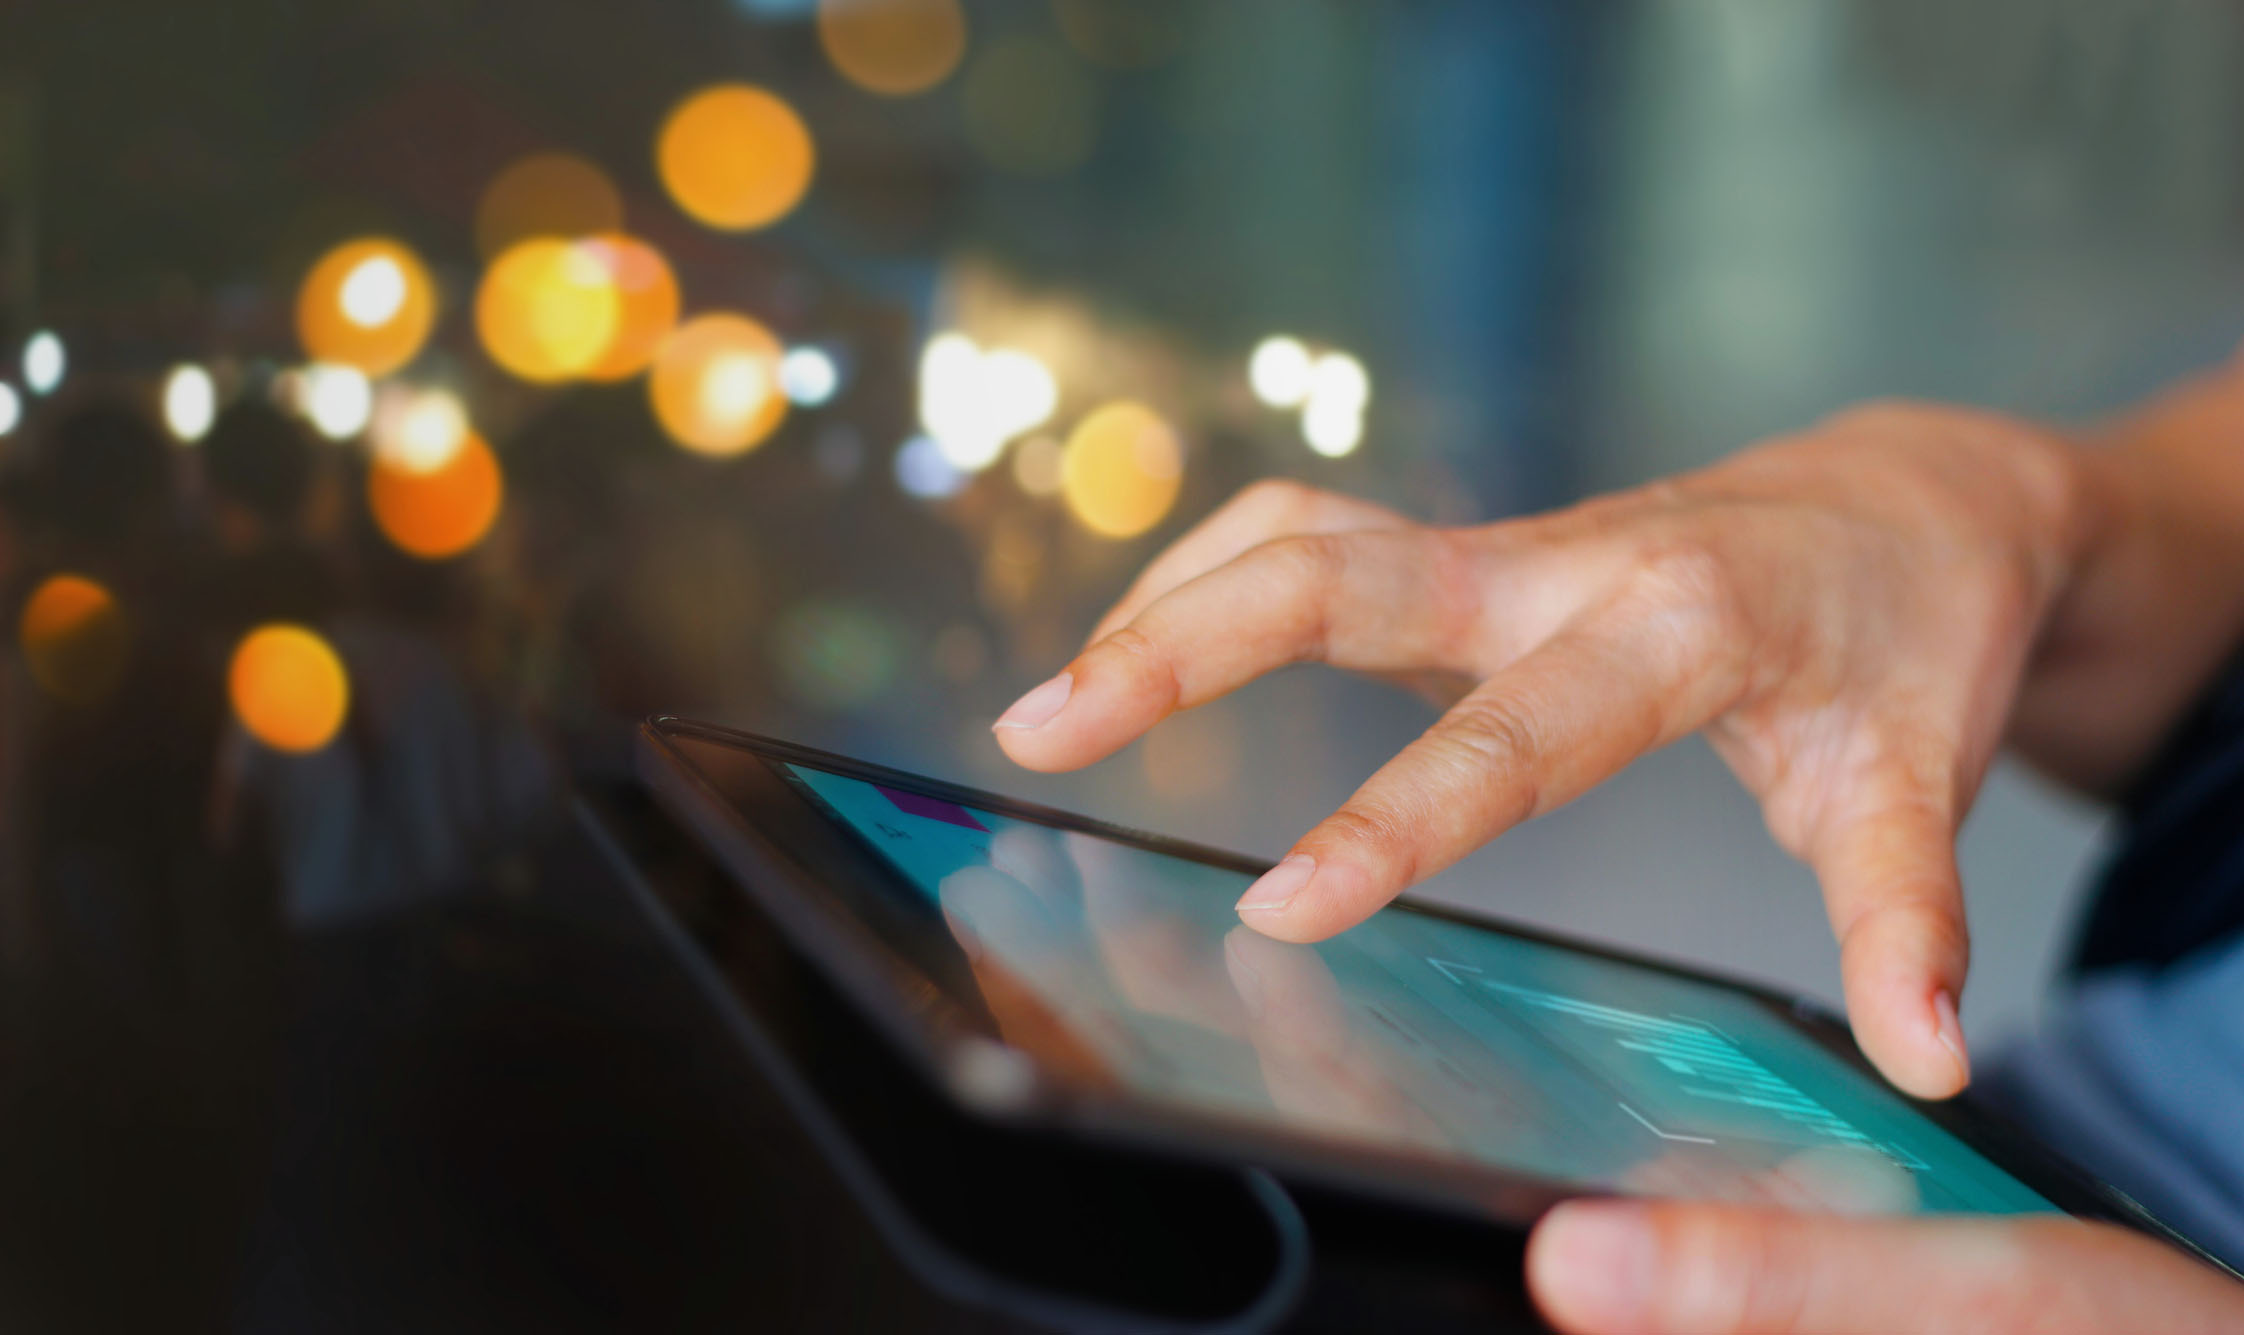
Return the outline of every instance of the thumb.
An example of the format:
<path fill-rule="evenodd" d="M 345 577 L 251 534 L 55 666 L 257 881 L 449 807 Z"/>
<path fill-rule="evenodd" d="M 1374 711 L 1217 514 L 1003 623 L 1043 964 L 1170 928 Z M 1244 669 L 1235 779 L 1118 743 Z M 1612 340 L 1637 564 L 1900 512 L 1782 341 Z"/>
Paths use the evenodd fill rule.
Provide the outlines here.
<path fill-rule="evenodd" d="M 1774 1335 L 1795 1332 L 1862 1335 L 1949 1329 L 2032 1330 L 2050 1335 L 2113 1331 L 2205 1331 L 2244 1328 L 2244 1287 L 2160 1243 L 2116 1228 L 2059 1217 L 1855 1218 L 1696 1204 L 1587 1200 L 1559 1205 L 1533 1232 L 1526 1259 L 1529 1287 L 1543 1314 L 1560 1330 L 1581 1335 Z"/>

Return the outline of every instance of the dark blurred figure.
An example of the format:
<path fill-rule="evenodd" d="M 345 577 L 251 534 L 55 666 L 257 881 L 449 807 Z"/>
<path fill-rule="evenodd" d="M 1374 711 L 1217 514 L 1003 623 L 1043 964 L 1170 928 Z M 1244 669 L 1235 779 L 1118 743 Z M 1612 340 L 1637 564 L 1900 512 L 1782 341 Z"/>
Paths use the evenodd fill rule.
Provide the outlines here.
<path fill-rule="evenodd" d="M 335 610 L 336 582 L 329 557 L 310 539 L 309 522 L 317 486 L 323 481 L 317 447 L 299 423 L 268 402 L 251 396 L 228 406 L 216 420 L 200 451 L 218 553 L 209 577 L 207 597 L 218 628 L 233 637 L 267 620 L 315 623 Z"/>
<path fill-rule="evenodd" d="M 225 707 L 222 665 L 210 652 L 204 551 L 182 523 L 172 447 L 125 402 L 91 397 L 23 446 L 7 493 L 21 561 L 7 605 L 14 649 L 4 675 L 0 754 L 0 1326 L 12 1329 L 216 1328 L 225 1317 L 227 1260 L 242 1247 L 252 1208 L 245 1187 L 269 1151 L 274 1052 L 281 1012 L 275 885 L 259 838 L 214 841 L 208 813 Z M 58 578 L 101 589 L 100 616 L 54 631 L 64 653 L 18 629 L 26 600 Z"/>

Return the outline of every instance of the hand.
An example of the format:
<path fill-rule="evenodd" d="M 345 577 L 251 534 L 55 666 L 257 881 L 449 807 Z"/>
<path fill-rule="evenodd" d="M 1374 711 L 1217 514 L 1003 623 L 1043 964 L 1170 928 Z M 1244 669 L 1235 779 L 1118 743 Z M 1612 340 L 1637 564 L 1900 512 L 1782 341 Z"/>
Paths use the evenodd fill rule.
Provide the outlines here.
<path fill-rule="evenodd" d="M 1528 1286 L 1545 1316 L 1560 1330 L 1585 1335 L 1775 1335 L 1779 1332 L 1822 1332 L 1826 1335 L 1898 1335 L 1913 1331 L 2033 1331 L 2043 1335 L 2244 1330 L 2244 1286 L 2167 1246 L 2114 1227 L 2052 1217 L 1859 1218 L 1723 1206 L 1599 1200 L 1562 1204 L 1535 1229 L 1527 1252 Z"/>
<path fill-rule="evenodd" d="M 1547 515 L 1470 528 L 1421 527 L 1379 507 L 1285 483 L 1257 484 L 1186 535 L 1146 570 L 1065 671 L 1022 698 L 996 725 L 1001 744 L 1018 763 L 1047 771 L 1082 766 L 1116 750 L 1174 710 L 1204 703 L 1275 667 L 1309 658 L 1369 671 L 1445 675 L 1469 687 L 1438 722 L 1369 780 L 1239 901 L 1246 922 L 1284 941 L 1316 940 L 1356 923 L 1405 888 L 1513 825 L 1570 800 L 1642 753 L 1700 728 L 1761 802 L 1773 835 L 1816 868 L 1840 945 L 1849 1012 L 1862 1046 L 1895 1083 L 1923 1097 L 1951 1095 L 1969 1080 L 1956 1006 L 1968 958 L 1953 839 L 1999 743 L 2034 640 L 2093 532 L 2094 507 L 2071 449 L 2008 418 L 1897 404 L 1857 410 L 1699 473 Z"/>

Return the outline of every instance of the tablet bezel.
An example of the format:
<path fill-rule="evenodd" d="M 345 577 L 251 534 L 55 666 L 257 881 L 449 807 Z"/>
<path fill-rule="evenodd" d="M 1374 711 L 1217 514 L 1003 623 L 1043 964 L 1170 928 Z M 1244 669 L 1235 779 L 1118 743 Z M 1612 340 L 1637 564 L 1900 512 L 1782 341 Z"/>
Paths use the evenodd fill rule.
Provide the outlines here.
<path fill-rule="evenodd" d="M 994 1023 L 958 1002 L 956 978 L 938 978 L 940 966 L 883 934 L 856 905 L 906 903 L 899 873 L 796 788 L 774 765 L 791 762 L 1023 820 L 1254 875 L 1268 868 L 1265 861 L 1125 827 L 777 739 L 669 716 L 656 716 L 641 730 L 640 771 L 660 801 L 695 831 L 801 952 L 826 973 L 911 1066 L 969 1116 L 1095 1138 L 1123 1147 L 1226 1163 L 1243 1162 L 1406 1205 L 1526 1224 L 1560 1199 L 1606 1193 L 1591 1185 L 1506 1170 L 1473 1159 L 1418 1154 L 1147 1101 L 1123 1087 L 1071 1079 L 996 1039 Z M 1897 1094 L 1912 1109 L 2069 1214 L 2129 1225 L 2204 1254 L 2131 1200 L 2023 1134 L 1960 1102 L 1928 1103 Z M 1841 1021 L 1817 1003 L 1772 988 L 1405 896 L 1395 903 L 1401 909 L 1726 989 L 1755 1001 L 1840 1060 L 1883 1085 Z M 746 809 L 675 743 L 682 738 L 741 756 L 756 806 Z"/>

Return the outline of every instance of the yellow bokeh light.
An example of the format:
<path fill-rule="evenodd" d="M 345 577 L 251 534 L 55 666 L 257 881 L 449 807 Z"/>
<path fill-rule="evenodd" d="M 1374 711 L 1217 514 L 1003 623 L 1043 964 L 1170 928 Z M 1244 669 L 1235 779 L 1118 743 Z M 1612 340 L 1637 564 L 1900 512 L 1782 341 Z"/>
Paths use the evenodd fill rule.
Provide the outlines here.
<path fill-rule="evenodd" d="M 820 40 L 830 61 L 843 76 L 868 91 L 887 96 L 905 96 L 924 92 L 942 82 L 955 70 L 966 48 L 967 24 L 960 0 L 818 0 L 818 28 Z"/>
<path fill-rule="evenodd" d="M 415 469 L 377 456 L 369 468 L 366 487 L 370 512 L 382 533 L 401 550 L 423 560 L 441 560 L 460 555 L 479 543 L 496 521 L 503 504 L 505 482 L 495 455 L 479 436 L 469 431 L 453 454 L 436 469 Z"/>
<path fill-rule="evenodd" d="M 744 84 L 725 84 L 702 90 L 682 102 L 663 124 L 657 139 L 657 168 L 663 184 L 682 211 L 708 226 L 726 230 L 744 230 L 773 224 L 793 209 L 807 191 L 814 173 L 816 152 L 808 127 L 789 104 L 769 90 Z"/>
<path fill-rule="evenodd" d="M 768 438 L 784 418 L 789 404 L 780 389 L 778 371 L 784 351 L 778 339 L 762 325 L 739 315 L 710 313 L 679 326 L 658 351 L 648 380 L 654 410 L 665 431 L 683 448 L 715 457 L 743 453 Z"/>
<path fill-rule="evenodd" d="M 520 242 L 535 238 L 573 238 L 619 230 L 623 222 L 623 204 L 615 186 L 598 166 L 574 154 L 550 152 L 519 158 L 494 178 L 481 197 L 474 222 L 478 252 L 488 260 Z"/>
<path fill-rule="evenodd" d="M 621 322 L 623 299 L 606 263 L 588 245 L 551 238 L 520 242 L 493 261 L 478 291 L 475 314 L 479 337 L 492 359 L 516 376 L 535 382 L 555 382 L 589 372 L 608 352 Z"/>
<path fill-rule="evenodd" d="M 612 336 L 600 357 L 583 372 L 588 379 L 613 382 L 631 377 L 647 367 L 664 338 L 674 329 L 680 314 L 680 290 L 670 265 L 661 253 L 645 241 L 618 233 L 589 238 L 581 245 L 605 268 L 618 299 L 618 317 Z"/>
<path fill-rule="evenodd" d="M 1062 489 L 1065 501 L 1078 520 L 1094 532 L 1113 538 L 1133 537 L 1152 528 L 1169 512 L 1181 487 L 1182 447 L 1175 433 L 1161 417 L 1143 404 L 1125 400 L 1107 404 L 1083 418 L 1071 434 L 1062 457 Z"/>
<path fill-rule="evenodd" d="M 19 620 L 19 641 L 30 676 L 48 694 L 70 703 L 90 703 L 106 695 L 120 680 L 129 654 L 130 632 L 113 594 L 96 581 L 74 574 L 57 574 L 43 581 L 26 602 Z"/>
<path fill-rule="evenodd" d="M 340 729 L 348 712 L 350 691 L 347 673 L 339 656 L 323 637 L 299 625 L 269 624 L 250 632 L 235 650 L 228 672 L 229 696 L 237 719 L 253 738 L 279 751 L 306 754 L 324 747 Z"/>
<path fill-rule="evenodd" d="M 332 249 L 310 269 L 299 289 L 296 316 L 298 335 L 310 360 L 353 367 L 370 376 L 386 375 L 411 361 L 424 344 L 436 318 L 436 291 L 425 267 L 411 249 L 389 238 L 372 237 L 349 241 Z"/>

